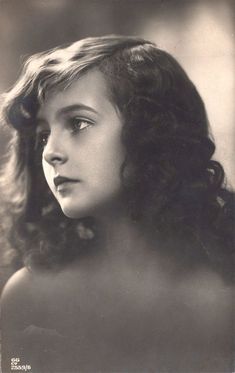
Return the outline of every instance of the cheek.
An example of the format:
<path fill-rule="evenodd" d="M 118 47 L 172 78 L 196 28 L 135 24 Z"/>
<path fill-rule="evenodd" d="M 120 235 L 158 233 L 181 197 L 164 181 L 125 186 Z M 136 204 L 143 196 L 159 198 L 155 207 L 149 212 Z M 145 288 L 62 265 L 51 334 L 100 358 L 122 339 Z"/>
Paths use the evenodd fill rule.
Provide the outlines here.
<path fill-rule="evenodd" d="M 123 146 L 120 141 L 111 141 L 108 143 L 103 144 L 97 151 L 94 155 L 94 163 L 93 167 L 94 173 L 94 177 L 96 176 L 99 181 L 103 183 L 106 183 L 111 186 L 112 185 L 120 186 L 121 181 L 120 177 L 121 173 L 121 167 L 125 159 L 125 150 Z"/>
<path fill-rule="evenodd" d="M 42 166 L 43 174 L 50 188 L 51 189 L 52 189 L 51 180 L 50 176 L 51 168 L 47 162 L 43 160 L 42 161 Z"/>
<path fill-rule="evenodd" d="M 49 171 L 49 169 L 46 162 L 45 163 L 44 159 L 42 159 L 42 167 L 43 173 L 46 179 L 47 179 Z"/>

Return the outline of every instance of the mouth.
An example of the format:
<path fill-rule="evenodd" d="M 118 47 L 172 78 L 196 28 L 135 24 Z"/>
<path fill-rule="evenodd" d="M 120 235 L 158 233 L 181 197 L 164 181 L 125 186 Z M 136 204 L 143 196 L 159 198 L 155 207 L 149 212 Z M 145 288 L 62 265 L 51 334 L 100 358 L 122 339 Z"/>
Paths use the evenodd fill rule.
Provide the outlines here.
<path fill-rule="evenodd" d="M 59 186 L 67 184 L 66 185 L 73 183 L 77 183 L 81 181 L 79 180 L 73 179 L 61 176 L 58 176 L 53 179 L 55 187 L 58 189 Z"/>

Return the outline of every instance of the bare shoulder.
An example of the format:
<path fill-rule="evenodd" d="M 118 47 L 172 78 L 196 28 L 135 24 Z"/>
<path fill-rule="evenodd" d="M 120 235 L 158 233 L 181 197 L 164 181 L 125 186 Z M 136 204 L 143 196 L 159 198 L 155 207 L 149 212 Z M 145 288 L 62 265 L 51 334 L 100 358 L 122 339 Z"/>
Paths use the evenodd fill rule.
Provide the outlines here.
<path fill-rule="evenodd" d="M 18 300 L 27 295 L 27 290 L 28 292 L 31 287 L 32 283 L 32 275 L 29 270 L 25 267 L 24 267 L 13 274 L 7 282 L 3 290 L 1 297 L 1 304 L 4 304 L 14 300 L 15 298 L 18 302 Z"/>
<path fill-rule="evenodd" d="M 226 284 L 221 277 L 215 273 L 208 271 L 204 271 L 202 270 L 190 279 L 182 284 L 181 289 L 182 299 L 184 299 L 196 313 L 200 319 L 205 321 L 206 325 L 222 326 L 228 323 L 231 323 L 231 319 L 234 311 L 233 307 L 234 301 L 235 288 L 234 284 Z"/>
<path fill-rule="evenodd" d="M 14 328 L 18 325 L 24 326 L 24 320 L 28 322 L 30 319 L 30 314 L 32 313 L 32 309 L 33 301 L 32 303 L 33 287 L 33 276 L 29 270 L 24 267 L 12 275 L 6 284 L 3 290 L 1 297 L 1 314 L 2 326 L 7 328 L 10 326 Z"/>

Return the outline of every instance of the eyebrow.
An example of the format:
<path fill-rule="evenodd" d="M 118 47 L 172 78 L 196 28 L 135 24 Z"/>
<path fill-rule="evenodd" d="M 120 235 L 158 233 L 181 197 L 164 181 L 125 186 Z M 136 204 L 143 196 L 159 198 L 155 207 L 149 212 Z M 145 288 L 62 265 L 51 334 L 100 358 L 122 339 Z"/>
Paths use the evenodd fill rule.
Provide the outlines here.
<path fill-rule="evenodd" d="M 85 110 L 95 114 L 98 115 L 98 113 L 96 110 L 89 106 L 82 104 L 71 104 L 73 105 L 66 106 L 58 110 L 56 116 L 59 116 L 64 115 L 70 112 L 78 110 Z M 45 122 L 45 119 L 42 117 L 38 116 L 36 119 L 38 125 L 41 122 Z"/>
<path fill-rule="evenodd" d="M 74 104 L 62 108 L 58 110 L 58 111 L 57 115 L 61 115 L 66 114 L 69 112 L 77 110 L 84 110 L 89 111 L 93 113 L 98 114 L 98 112 L 96 110 L 89 106 L 82 104 Z"/>

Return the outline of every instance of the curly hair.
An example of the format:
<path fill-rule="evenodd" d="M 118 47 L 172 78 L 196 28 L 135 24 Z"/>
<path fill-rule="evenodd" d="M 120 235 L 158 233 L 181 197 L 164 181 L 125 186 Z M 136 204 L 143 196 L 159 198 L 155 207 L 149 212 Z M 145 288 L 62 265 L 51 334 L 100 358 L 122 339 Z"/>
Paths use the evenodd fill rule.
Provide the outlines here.
<path fill-rule="evenodd" d="M 107 82 L 111 101 L 120 111 L 124 120 L 122 139 L 128 153 L 120 171 L 127 204 L 131 218 L 137 220 L 146 219 L 159 234 L 165 247 L 179 252 L 179 256 L 190 263 L 202 261 L 221 273 L 228 280 L 233 280 L 234 246 L 234 195 L 225 188 L 223 168 L 219 163 L 211 159 L 215 149 L 214 143 L 210 137 L 208 120 L 203 102 L 193 83 L 175 59 L 168 53 L 159 49 L 153 43 L 139 38 L 112 35 L 102 37 L 87 38 L 70 45 L 37 54 L 29 58 L 16 85 L 3 96 L 1 111 L 1 122 L 11 129 L 12 136 L 1 182 L 4 199 L 3 213 L 7 211 L 9 216 L 5 229 L 12 246 L 20 259 L 19 265 L 25 262 L 29 266 L 54 268 L 67 263 L 95 248 L 96 233 L 94 224 L 91 218 L 72 220 L 63 215 L 44 179 L 40 157 L 35 138 L 35 117 L 40 106 L 50 91 L 68 88 L 73 82 L 90 69 L 96 68 L 103 74 Z"/>

